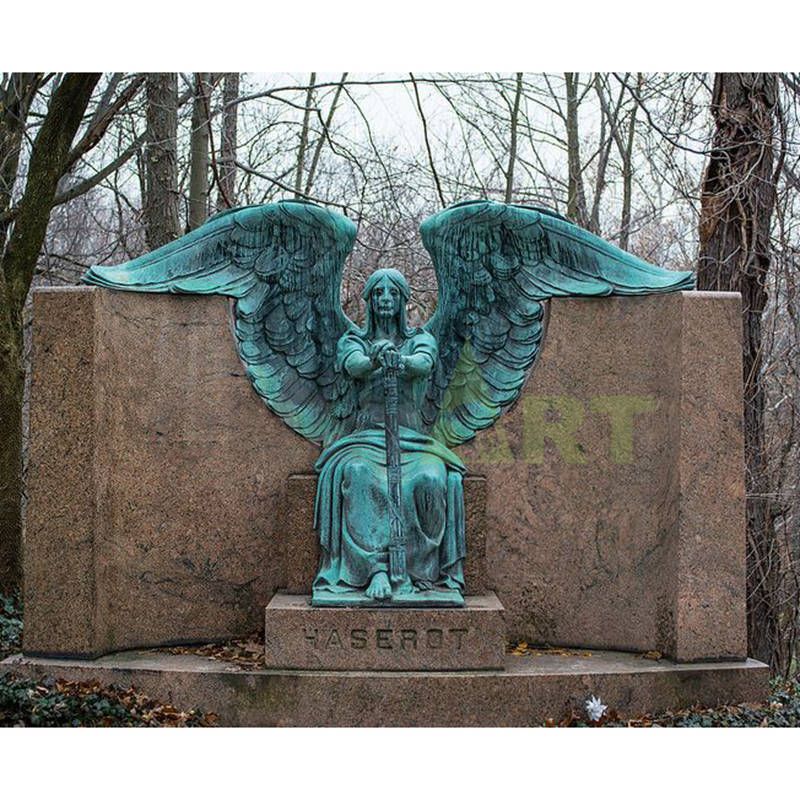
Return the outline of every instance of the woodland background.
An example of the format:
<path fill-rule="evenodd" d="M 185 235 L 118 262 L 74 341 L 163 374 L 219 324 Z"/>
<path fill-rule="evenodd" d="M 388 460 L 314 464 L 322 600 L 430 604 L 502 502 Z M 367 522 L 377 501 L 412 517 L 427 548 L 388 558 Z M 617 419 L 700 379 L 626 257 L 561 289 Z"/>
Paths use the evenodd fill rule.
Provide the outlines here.
<path fill-rule="evenodd" d="M 22 430 L 28 294 L 32 285 L 74 285 L 88 265 L 121 263 L 196 228 L 215 210 L 295 196 L 338 208 L 359 223 L 359 237 L 344 278 L 343 300 L 350 315 L 359 314 L 358 290 L 376 265 L 399 267 L 411 280 L 417 318 L 427 317 L 435 301 L 435 278 L 417 232 L 422 219 L 447 204 L 474 197 L 548 205 L 588 229 L 655 264 L 697 271 L 699 289 L 741 291 L 748 520 L 748 626 L 750 653 L 786 675 L 796 667 L 800 626 L 800 385 L 799 209 L 800 163 L 800 74 L 790 73 L 583 73 L 256 74 L 242 73 L 0 73 L 0 592 L 21 583 Z"/>

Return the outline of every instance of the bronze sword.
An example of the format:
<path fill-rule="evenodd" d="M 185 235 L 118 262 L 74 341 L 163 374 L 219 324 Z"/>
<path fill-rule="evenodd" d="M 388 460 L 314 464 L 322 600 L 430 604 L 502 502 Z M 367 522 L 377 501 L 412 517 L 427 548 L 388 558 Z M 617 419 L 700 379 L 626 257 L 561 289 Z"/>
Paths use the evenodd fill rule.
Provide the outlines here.
<path fill-rule="evenodd" d="M 397 584 L 404 582 L 407 574 L 406 557 L 406 542 L 401 507 L 401 473 L 398 412 L 398 368 L 386 366 L 383 372 L 385 411 L 385 437 L 387 468 L 387 478 L 390 519 L 389 576 L 392 583 Z"/>

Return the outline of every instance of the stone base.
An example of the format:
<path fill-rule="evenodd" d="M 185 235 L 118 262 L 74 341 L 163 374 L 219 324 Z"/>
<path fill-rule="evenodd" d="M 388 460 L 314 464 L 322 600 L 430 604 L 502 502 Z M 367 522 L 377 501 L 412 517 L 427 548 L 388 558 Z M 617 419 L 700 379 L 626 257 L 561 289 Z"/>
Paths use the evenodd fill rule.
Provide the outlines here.
<path fill-rule="evenodd" d="M 266 667 L 279 669 L 368 670 L 406 671 L 411 670 L 501 670 L 504 664 L 505 634 L 502 605 L 493 593 L 468 597 L 461 608 L 347 607 L 320 608 L 311 605 L 309 597 L 277 593 L 266 608 L 265 623 Z"/>
<path fill-rule="evenodd" d="M 0 672 L 12 672 L 36 679 L 45 675 L 124 686 L 134 685 L 149 695 L 181 707 L 215 712 L 223 726 L 373 727 L 378 726 L 536 726 L 551 718 L 557 721 L 572 711 L 582 713 L 584 701 L 593 693 L 623 718 L 698 705 L 706 707 L 745 702 L 764 702 L 768 692 L 768 667 L 756 661 L 692 664 L 649 661 L 636 654 L 589 650 L 590 656 L 567 655 L 506 656 L 504 672 L 426 672 L 240 671 L 236 666 L 193 655 L 174 655 L 158 651 L 127 651 L 88 661 L 11 657 L 0 664 Z"/>

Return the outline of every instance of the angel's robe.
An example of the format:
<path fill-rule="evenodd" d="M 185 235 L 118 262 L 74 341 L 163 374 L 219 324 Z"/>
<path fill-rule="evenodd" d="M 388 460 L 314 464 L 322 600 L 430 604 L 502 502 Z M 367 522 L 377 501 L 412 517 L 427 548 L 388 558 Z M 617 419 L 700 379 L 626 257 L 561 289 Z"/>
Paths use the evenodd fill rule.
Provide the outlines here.
<path fill-rule="evenodd" d="M 375 573 L 389 570 L 390 511 L 387 480 L 384 417 L 384 393 L 382 373 L 378 370 L 362 380 L 355 379 L 358 408 L 356 430 L 326 448 L 314 466 L 319 473 L 315 510 L 315 524 L 321 543 L 321 561 L 313 591 L 339 593 L 366 588 Z M 400 372 L 398 414 L 401 457 L 401 499 L 407 555 L 407 573 L 412 582 L 428 582 L 433 586 L 464 591 L 463 560 L 466 552 L 462 477 L 466 469 L 460 459 L 443 444 L 423 433 L 419 410 L 429 376 L 410 377 Z M 355 352 L 368 354 L 370 343 L 357 332 L 351 331 L 339 338 L 336 369 L 343 370 L 348 357 Z M 427 353 L 435 364 L 437 355 L 436 340 L 419 328 L 398 349 L 402 355 Z"/>

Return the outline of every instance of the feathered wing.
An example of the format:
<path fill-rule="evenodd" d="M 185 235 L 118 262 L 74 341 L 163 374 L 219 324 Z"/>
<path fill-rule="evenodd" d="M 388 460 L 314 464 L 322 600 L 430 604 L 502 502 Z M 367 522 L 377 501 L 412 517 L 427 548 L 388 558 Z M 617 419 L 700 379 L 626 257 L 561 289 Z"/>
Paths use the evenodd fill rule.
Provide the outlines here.
<path fill-rule="evenodd" d="M 316 443 L 329 443 L 349 431 L 354 421 L 355 403 L 351 386 L 335 369 L 335 344 L 350 324 L 341 307 L 339 295 L 343 264 L 353 245 L 357 228 L 349 219 L 312 204 L 298 201 L 284 201 L 274 204 L 246 207 L 221 213 L 191 233 L 148 254 L 120 266 L 91 268 L 83 277 L 83 282 L 128 291 L 225 295 L 234 298 L 235 334 L 239 354 L 254 388 L 272 410 L 301 435 Z"/>
<path fill-rule="evenodd" d="M 425 327 L 439 342 L 439 352 L 422 414 L 432 435 L 452 447 L 472 439 L 476 432 L 489 427 L 517 398 L 539 351 L 544 331 L 545 300 L 553 297 L 574 296 L 637 295 L 694 288 L 694 274 L 661 269 L 635 257 L 547 210 L 487 201 L 471 201 L 455 205 L 426 219 L 421 226 L 422 240 L 433 261 L 439 286 L 438 309 Z"/>

